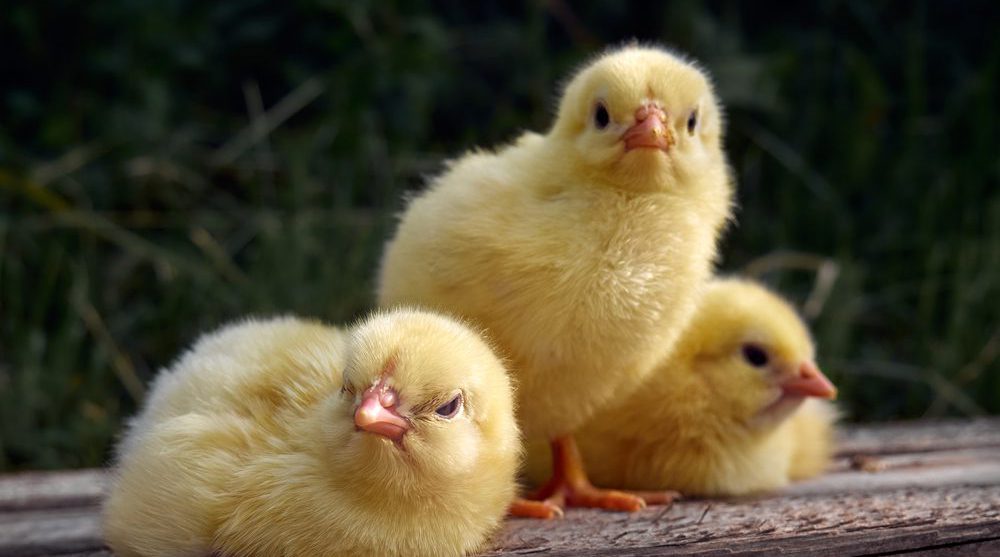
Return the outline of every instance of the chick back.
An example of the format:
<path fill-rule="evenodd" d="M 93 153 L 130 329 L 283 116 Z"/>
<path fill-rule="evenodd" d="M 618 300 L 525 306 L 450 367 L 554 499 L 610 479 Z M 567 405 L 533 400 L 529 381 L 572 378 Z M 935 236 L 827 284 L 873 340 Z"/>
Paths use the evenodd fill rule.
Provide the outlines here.
<path fill-rule="evenodd" d="M 230 511 L 234 472 L 245 466 L 252 455 L 273 452 L 296 452 L 288 426 L 301 420 L 307 409 L 332 390 L 339 389 L 345 339 L 340 330 L 294 319 L 276 319 L 268 321 L 249 321 L 229 326 L 205 336 L 173 366 L 158 376 L 142 414 L 132 420 L 118 450 L 111 490 L 104 506 L 103 527 L 108 543 L 118 555 L 168 556 L 203 555 L 212 548 L 215 532 Z"/>

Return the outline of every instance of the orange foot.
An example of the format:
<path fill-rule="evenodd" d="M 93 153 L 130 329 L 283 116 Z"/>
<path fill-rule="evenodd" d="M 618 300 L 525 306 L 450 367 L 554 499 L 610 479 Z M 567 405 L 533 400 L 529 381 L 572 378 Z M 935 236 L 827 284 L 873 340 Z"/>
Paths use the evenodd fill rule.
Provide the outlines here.
<path fill-rule="evenodd" d="M 549 501 L 536 501 L 520 498 L 515 500 L 508 511 L 511 516 L 527 518 L 546 519 L 562 518 L 564 513 L 561 507 Z"/>
<path fill-rule="evenodd" d="M 630 492 L 597 488 L 591 484 L 584 471 L 579 451 L 572 437 L 566 436 L 552 440 L 553 462 L 553 475 L 549 482 L 539 489 L 533 496 L 534 501 L 522 500 L 516 501 L 509 511 L 512 516 L 548 519 L 562 517 L 562 507 L 583 507 L 632 512 L 644 509 L 647 505 L 670 504 L 679 495 L 674 491 L 660 491 Z"/>

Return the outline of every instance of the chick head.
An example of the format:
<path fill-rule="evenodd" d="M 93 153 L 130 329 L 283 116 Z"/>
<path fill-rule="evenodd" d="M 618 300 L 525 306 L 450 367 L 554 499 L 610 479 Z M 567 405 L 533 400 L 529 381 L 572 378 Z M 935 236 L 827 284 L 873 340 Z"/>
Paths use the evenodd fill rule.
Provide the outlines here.
<path fill-rule="evenodd" d="M 400 310 L 372 315 L 355 327 L 351 336 L 341 391 L 327 401 L 329 415 L 324 427 L 336 466 L 372 479 L 376 484 L 407 488 L 459 483 L 463 477 L 504 472 L 483 472 L 484 466 L 513 471 L 520 453 L 520 438 L 514 416 L 512 386 L 503 364 L 480 336 L 464 325 L 437 314 L 413 310 Z"/>
<path fill-rule="evenodd" d="M 754 430 L 771 428 L 782 422 L 809 397 L 832 399 L 836 397 L 836 389 L 814 363 L 815 350 L 807 328 L 791 306 L 782 299 L 758 284 L 738 279 L 718 279 L 709 284 L 695 316 L 690 323 L 679 357 L 685 359 L 694 373 L 699 375 L 714 399 L 713 412 L 719 419 L 731 421 Z"/>
<path fill-rule="evenodd" d="M 627 46 L 603 54 L 576 74 L 565 88 L 550 136 L 567 144 L 578 163 L 611 186 L 629 190 L 660 190 L 676 188 L 693 182 L 687 178 L 725 165 L 721 146 L 722 114 L 708 77 L 694 65 L 663 49 L 652 47 Z"/>

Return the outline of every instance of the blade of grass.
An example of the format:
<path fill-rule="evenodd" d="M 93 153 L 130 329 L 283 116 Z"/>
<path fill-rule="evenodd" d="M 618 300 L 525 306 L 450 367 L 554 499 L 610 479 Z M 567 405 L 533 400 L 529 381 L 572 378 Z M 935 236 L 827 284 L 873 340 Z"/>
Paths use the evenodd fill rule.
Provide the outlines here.
<path fill-rule="evenodd" d="M 237 285 L 244 287 L 250 286 L 251 281 L 232 260 L 222 245 L 218 243 L 212 235 L 204 227 L 195 227 L 190 230 L 189 237 L 194 245 L 196 245 L 226 278 Z"/>
<path fill-rule="evenodd" d="M 229 141 L 210 156 L 210 164 L 214 166 L 224 166 L 232 163 L 247 150 L 262 140 L 292 116 L 316 99 L 324 92 L 325 86 L 316 78 L 310 78 L 286 96 L 263 115 L 265 124 L 261 126 L 258 122 L 252 121 Z"/>
<path fill-rule="evenodd" d="M 954 376 L 954 381 L 959 387 L 964 386 L 976 380 L 1000 355 L 1000 328 L 997 328 L 974 358 L 963 366 Z M 937 392 L 933 401 L 924 414 L 925 417 L 932 416 L 936 417 L 942 415 L 948 402 L 941 392 Z"/>
<path fill-rule="evenodd" d="M 108 329 L 103 318 L 94 306 L 80 294 L 71 295 L 71 304 L 87 329 L 95 339 L 111 356 L 112 368 L 123 386 L 137 404 L 141 402 L 145 395 L 145 388 L 138 376 L 131 360 L 122 350 Z"/>
<path fill-rule="evenodd" d="M 937 373 L 926 369 L 902 363 L 874 360 L 857 361 L 837 360 L 830 361 L 842 373 L 853 375 L 872 376 L 926 384 L 954 407 L 965 415 L 971 417 L 982 416 L 988 414 L 974 400 L 953 384 Z"/>
<path fill-rule="evenodd" d="M 792 269 L 813 271 L 815 275 L 813 286 L 802 308 L 803 314 L 810 320 L 817 318 L 822 312 L 840 272 L 840 266 L 832 259 L 812 254 L 792 252 L 775 252 L 753 260 L 744 267 L 743 273 L 752 278 L 758 278 L 768 273 L 780 270 Z"/>
<path fill-rule="evenodd" d="M 30 181 L 39 186 L 44 187 L 64 176 L 68 176 L 94 160 L 107 151 L 105 147 L 92 144 L 85 144 L 71 149 L 52 161 L 38 165 L 31 172 Z"/>

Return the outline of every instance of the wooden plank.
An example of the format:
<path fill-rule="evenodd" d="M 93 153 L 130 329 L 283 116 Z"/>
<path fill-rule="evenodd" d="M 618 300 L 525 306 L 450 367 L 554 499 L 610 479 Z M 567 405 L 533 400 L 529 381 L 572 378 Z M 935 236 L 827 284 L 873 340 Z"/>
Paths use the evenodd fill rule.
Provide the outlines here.
<path fill-rule="evenodd" d="M 910 557 L 942 557 L 946 556 L 950 557 L 955 556 L 965 557 L 978 556 L 991 556 L 995 557 L 1000 555 L 1000 539 L 994 538 L 989 540 L 974 542 L 960 542 L 930 547 L 926 549 L 907 553 L 906 555 Z"/>
<path fill-rule="evenodd" d="M 31 472 L 0 476 L 0 512 L 21 509 L 80 506 L 97 503 L 107 487 L 106 473 L 101 470 L 81 470 L 61 472 Z"/>
<path fill-rule="evenodd" d="M 686 501 L 665 512 L 653 508 L 628 517 L 595 511 L 569 511 L 565 520 L 556 522 L 511 521 L 501 539 L 502 550 L 487 555 L 511 555 L 542 554 L 548 556 L 594 555 L 726 555 L 737 549 L 747 555 L 847 555 L 874 554 L 980 543 L 979 547 L 992 548 L 1000 539 L 1000 517 L 996 516 L 1000 487 L 976 496 L 966 488 L 919 492 L 899 498 L 892 493 L 860 498 L 848 497 L 825 500 L 794 498 L 736 502 Z M 18 541 L 4 546 L 2 555 L 13 557 L 94 554 L 100 547 L 96 508 L 68 510 L 61 509 L 40 516 L 27 513 L 12 524 L 0 522 L 0 531 L 19 536 Z M 962 501 L 947 515 L 942 515 L 934 505 L 943 501 Z"/>
<path fill-rule="evenodd" d="M 67 554 L 97 550 L 103 547 L 100 535 L 99 510 L 95 503 L 88 506 L 73 508 L 54 508 L 39 510 L 25 510 L 14 513 L 0 513 L 0 555 L 7 557 L 29 557 Z"/>
<path fill-rule="evenodd" d="M 1000 555 L 1000 419 L 961 422 L 899 424 L 846 428 L 840 455 L 830 473 L 771 495 L 747 498 L 684 500 L 667 509 L 652 508 L 633 515 L 571 509 L 564 520 L 547 522 L 511 519 L 496 540 L 496 550 L 487 555 L 597 556 L 602 555 L 789 555 Z M 99 533 L 98 501 L 108 482 L 103 471 L 86 471 L 19 474 L 0 478 L 0 556 L 112 557 L 102 546 Z"/>
<path fill-rule="evenodd" d="M 848 459 L 838 459 L 831 471 L 821 477 L 789 486 L 782 492 L 787 495 L 857 493 L 918 487 L 967 486 L 981 486 L 1000 485 L 1000 447 L 996 448 L 962 450 L 953 452 L 917 453 L 897 455 L 881 455 L 876 462 L 877 471 L 855 470 Z"/>
<path fill-rule="evenodd" d="M 688 501 L 677 504 L 665 512 L 650 508 L 632 516 L 619 516 L 593 511 L 569 511 L 564 521 L 543 523 L 524 520 L 510 520 L 501 543 L 505 551 L 519 553 L 543 551 L 545 556 L 592 555 L 658 555 L 669 549 L 672 555 L 725 555 L 738 548 L 741 553 L 768 555 L 842 555 L 902 551 L 961 541 L 1000 538 L 1000 485 L 987 487 L 917 488 L 869 493 L 844 493 L 833 495 L 775 496 L 757 499 Z"/>
<path fill-rule="evenodd" d="M 840 455 L 866 454 L 871 455 L 952 450 L 965 448 L 986 447 L 1000 447 L 1000 417 L 987 417 L 968 420 L 947 420 L 918 422 L 895 422 L 872 425 L 854 425 L 843 428 L 838 445 Z"/>

